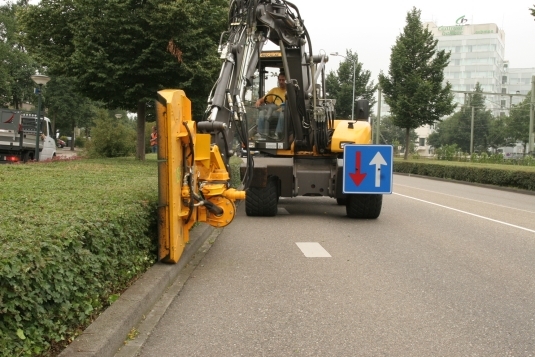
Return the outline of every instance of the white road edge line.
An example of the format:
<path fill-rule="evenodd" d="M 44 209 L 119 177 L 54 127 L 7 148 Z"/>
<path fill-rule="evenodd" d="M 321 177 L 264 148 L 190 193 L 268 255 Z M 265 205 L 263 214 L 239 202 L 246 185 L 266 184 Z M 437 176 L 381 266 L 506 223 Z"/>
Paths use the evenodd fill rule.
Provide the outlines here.
<path fill-rule="evenodd" d="M 331 257 L 331 256 L 319 243 L 315 242 L 296 242 L 296 244 L 306 257 Z"/>
<path fill-rule="evenodd" d="M 490 218 L 465 211 L 442 205 L 428 201 L 405 195 L 397 193 L 393 193 L 393 194 L 419 201 L 433 205 L 448 209 L 469 215 L 487 220 L 505 225 L 516 228 L 521 229 L 535 234 L 535 230 L 533 230 L 523 227 L 515 225 L 505 222 L 493 219 Z"/>
<path fill-rule="evenodd" d="M 514 210 L 530 213 L 535 213 L 534 211 L 531 211 L 517 208 L 498 204 L 493 203 L 479 200 L 471 199 L 460 196 L 443 193 L 436 191 L 419 188 L 417 187 L 400 184 L 394 184 L 398 186 L 399 186 L 418 190 L 442 195 L 456 198 L 475 202 L 482 203 L 495 206 L 509 209 Z"/>

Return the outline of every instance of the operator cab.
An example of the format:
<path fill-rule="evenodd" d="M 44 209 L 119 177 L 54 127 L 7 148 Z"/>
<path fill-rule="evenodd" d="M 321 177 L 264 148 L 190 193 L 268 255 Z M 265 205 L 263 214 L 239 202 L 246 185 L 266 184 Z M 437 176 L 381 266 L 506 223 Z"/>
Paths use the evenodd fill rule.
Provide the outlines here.
<path fill-rule="evenodd" d="M 279 50 L 273 51 L 265 51 L 261 53 L 257 70 L 255 73 L 254 80 L 246 96 L 246 110 L 248 115 L 249 141 L 249 149 L 266 151 L 275 150 L 288 150 L 290 145 L 289 138 L 289 125 L 288 116 L 286 112 L 286 85 L 281 53 Z"/>

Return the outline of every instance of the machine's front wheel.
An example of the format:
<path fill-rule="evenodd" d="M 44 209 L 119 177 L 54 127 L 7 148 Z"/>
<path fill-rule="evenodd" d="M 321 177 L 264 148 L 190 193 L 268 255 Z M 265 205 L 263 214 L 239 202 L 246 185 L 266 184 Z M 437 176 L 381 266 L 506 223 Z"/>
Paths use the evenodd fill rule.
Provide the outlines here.
<path fill-rule="evenodd" d="M 247 216 L 275 216 L 277 213 L 278 196 L 277 179 L 274 177 L 269 177 L 265 188 L 260 188 L 252 187 L 247 190 L 245 202 L 245 208 Z"/>
<path fill-rule="evenodd" d="M 352 218 L 371 219 L 375 219 L 379 217 L 381 211 L 382 205 L 382 194 L 354 194 L 347 196 L 346 211 L 348 217 Z"/>

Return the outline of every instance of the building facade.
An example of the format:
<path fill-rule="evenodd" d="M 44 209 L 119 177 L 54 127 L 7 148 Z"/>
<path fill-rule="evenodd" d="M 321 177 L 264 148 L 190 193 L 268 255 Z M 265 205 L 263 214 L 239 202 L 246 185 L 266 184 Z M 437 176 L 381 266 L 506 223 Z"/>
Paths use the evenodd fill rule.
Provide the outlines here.
<path fill-rule="evenodd" d="M 450 26 L 438 26 L 432 22 L 424 23 L 438 41 L 438 50 L 444 50 L 451 53 L 450 62 L 444 71 L 444 79 L 451 83 L 453 91 L 473 91 L 478 82 L 485 93 L 502 93 L 502 89 L 505 48 L 505 33 L 495 24 L 463 25 L 464 17 L 457 19 L 457 24 Z M 498 115 L 502 108 L 501 95 L 490 95 L 485 95 L 487 108 L 492 110 L 494 115 Z M 464 102 L 466 96 L 462 93 L 455 93 L 455 102 L 461 106 Z"/>
<path fill-rule="evenodd" d="M 519 103 L 524 100 L 525 97 L 531 89 L 531 82 L 532 78 L 535 74 L 535 67 L 531 68 L 509 68 L 509 61 L 505 61 L 502 76 L 502 92 L 508 95 L 503 96 L 501 101 L 502 105 L 505 105 L 505 110 L 511 106 Z"/>

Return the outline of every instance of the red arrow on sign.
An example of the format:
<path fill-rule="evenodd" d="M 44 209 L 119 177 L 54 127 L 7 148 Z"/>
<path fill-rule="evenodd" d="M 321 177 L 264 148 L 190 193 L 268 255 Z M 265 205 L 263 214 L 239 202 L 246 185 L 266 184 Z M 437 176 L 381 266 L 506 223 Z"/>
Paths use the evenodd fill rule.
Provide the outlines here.
<path fill-rule="evenodd" d="M 356 166 L 355 173 L 349 173 L 349 174 L 351 178 L 358 187 L 362 182 L 366 176 L 366 173 L 361 173 L 361 153 L 360 151 L 356 151 Z"/>

